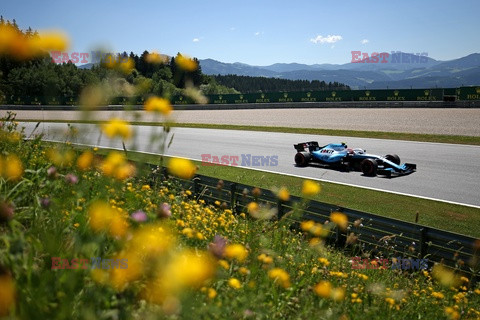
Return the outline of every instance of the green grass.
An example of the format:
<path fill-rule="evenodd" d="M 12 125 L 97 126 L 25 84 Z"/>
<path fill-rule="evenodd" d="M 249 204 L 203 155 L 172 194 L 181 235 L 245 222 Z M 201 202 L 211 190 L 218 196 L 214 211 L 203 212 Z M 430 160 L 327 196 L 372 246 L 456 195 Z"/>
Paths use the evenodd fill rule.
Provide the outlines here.
<path fill-rule="evenodd" d="M 307 128 L 276 127 L 264 126 L 229 125 L 223 124 L 179 123 L 172 123 L 169 125 L 173 127 L 194 128 L 216 129 L 254 131 L 277 132 L 288 133 L 339 136 L 369 138 L 414 141 L 475 145 L 480 145 L 480 137 L 474 136 L 444 135 L 434 134 L 401 133 L 397 133 L 377 131 L 361 131 L 349 130 L 329 129 Z M 72 120 L 68 121 L 62 120 L 41 120 L 43 119 L 27 120 L 17 119 L 17 121 L 26 122 L 41 122 L 64 123 L 92 123 L 96 124 L 108 122 L 106 121 L 94 121 Z M 131 125 L 159 126 L 163 126 L 163 123 L 153 122 L 146 122 L 132 121 Z"/>
<path fill-rule="evenodd" d="M 205 128 L 214 129 L 225 129 L 232 130 L 255 131 L 278 132 L 288 133 L 320 135 L 339 136 L 370 138 L 382 139 L 401 140 L 427 142 L 448 143 L 459 144 L 480 145 L 480 137 L 468 136 L 446 135 L 423 134 L 409 133 L 397 133 L 377 131 L 358 131 L 350 130 L 328 129 L 302 128 L 279 127 L 257 126 L 229 125 L 201 124 L 178 123 L 173 126 L 180 127 Z"/>
<path fill-rule="evenodd" d="M 322 192 L 314 199 L 319 201 L 344 207 L 410 222 L 415 222 L 417 211 L 419 216 L 418 223 L 423 225 L 480 238 L 480 209 L 430 200 L 347 186 L 331 183 L 321 182 Z M 199 161 L 195 162 L 199 166 L 198 174 L 204 175 L 254 186 L 269 189 L 282 186 L 286 186 L 293 195 L 301 196 L 301 186 L 304 179 L 272 173 L 258 171 L 235 167 L 215 166 L 203 166 Z M 159 156 L 138 152 L 128 151 L 130 160 L 148 163 L 158 164 Z"/>

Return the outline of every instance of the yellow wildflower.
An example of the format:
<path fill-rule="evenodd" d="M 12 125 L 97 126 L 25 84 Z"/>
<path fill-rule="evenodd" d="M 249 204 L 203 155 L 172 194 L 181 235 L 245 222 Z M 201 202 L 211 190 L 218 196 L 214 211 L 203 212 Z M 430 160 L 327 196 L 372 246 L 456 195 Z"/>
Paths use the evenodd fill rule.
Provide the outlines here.
<path fill-rule="evenodd" d="M 144 107 L 144 109 L 149 112 L 156 112 L 160 113 L 164 115 L 168 115 L 172 112 L 172 107 L 170 103 L 167 99 L 155 97 L 151 97 L 145 102 Z"/>
<path fill-rule="evenodd" d="M 110 138 L 114 138 L 118 136 L 119 137 L 125 140 L 129 139 L 131 137 L 132 133 L 131 127 L 127 121 L 117 118 L 112 118 L 109 122 L 103 125 L 102 128 L 103 132 Z"/>
<path fill-rule="evenodd" d="M 9 54 L 14 55 L 14 49 L 16 45 L 16 43 L 20 43 L 24 40 L 20 33 L 11 26 L 6 24 L 4 25 L 0 25 L 0 53 L 5 54 Z"/>
<path fill-rule="evenodd" d="M 368 276 L 364 274 L 360 273 L 356 275 L 358 276 L 358 277 L 364 280 L 368 280 Z"/>
<path fill-rule="evenodd" d="M 158 53 L 154 51 L 153 52 L 148 54 L 145 59 L 148 63 L 157 64 L 165 63 L 168 62 L 166 56 L 163 56 Z"/>
<path fill-rule="evenodd" d="M 57 31 L 41 32 L 36 37 L 26 37 L 10 25 L 2 25 L 0 28 L 0 54 L 8 54 L 17 59 L 18 60 L 22 60 L 34 58 L 36 56 L 44 55 L 48 51 L 64 51 L 68 46 L 68 38 L 62 33 Z"/>
<path fill-rule="evenodd" d="M 102 60 L 103 65 L 107 68 L 112 69 L 116 67 L 117 63 L 117 58 L 112 54 L 106 54 L 104 58 Z"/>
<path fill-rule="evenodd" d="M 108 231 L 112 236 L 123 237 L 126 233 L 128 226 L 128 224 L 126 220 L 118 211 L 113 209 L 108 203 L 100 201 L 96 201 L 90 206 L 89 211 L 89 223 L 92 229 L 97 232 Z"/>
<path fill-rule="evenodd" d="M 327 230 L 324 230 L 321 224 L 316 223 L 310 228 L 309 232 L 313 235 L 317 237 L 320 236 L 326 235 Z"/>
<path fill-rule="evenodd" d="M 385 297 L 385 302 L 387 302 L 390 306 L 394 306 L 395 304 L 395 300 L 393 298 L 387 297 L 386 299 Z"/>
<path fill-rule="evenodd" d="M 445 313 L 448 317 L 449 319 L 456 320 L 460 319 L 460 315 L 458 311 L 451 307 L 445 307 Z"/>
<path fill-rule="evenodd" d="M 277 196 L 280 200 L 285 202 L 289 200 L 290 198 L 290 194 L 288 190 L 284 187 L 283 187 L 278 191 Z"/>
<path fill-rule="evenodd" d="M 325 266 L 329 266 L 330 265 L 330 261 L 329 263 L 328 259 L 321 257 L 317 259 L 319 260 L 318 261 Z"/>
<path fill-rule="evenodd" d="M 178 227 L 183 227 L 185 226 L 185 222 L 183 220 L 179 219 L 178 220 L 177 218 L 176 223 Z"/>
<path fill-rule="evenodd" d="M 89 211 L 89 218 L 90 216 L 89 224 L 93 230 L 99 232 L 108 229 L 111 220 L 115 212 L 108 204 L 103 202 L 97 201 L 90 206 Z"/>
<path fill-rule="evenodd" d="M 128 224 L 125 218 L 121 215 L 117 213 L 115 215 L 114 214 L 110 223 L 109 233 L 113 236 L 116 237 L 124 237 L 127 232 L 128 228 Z"/>
<path fill-rule="evenodd" d="M 344 300 L 345 296 L 345 289 L 343 288 L 335 288 L 331 290 L 331 298 L 335 301 L 340 301 Z"/>
<path fill-rule="evenodd" d="M 134 68 L 135 66 L 133 59 L 129 58 L 123 58 L 123 60 L 120 64 L 119 62 L 119 70 L 125 74 L 130 74 Z"/>
<path fill-rule="evenodd" d="M 22 177 L 23 173 L 23 166 L 21 160 L 15 155 L 8 155 L 4 161 L 3 167 L 4 167 L 2 171 L 0 168 L 0 172 L 2 172 L 4 177 L 9 180 L 18 180 Z M 1 161 L 0 165 L 2 165 Z"/>
<path fill-rule="evenodd" d="M 124 154 L 116 151 L 111 151 L 101 165 L 101 169 L 103 173 L 107 176 L 111 176 L 117 178 L 115 179 L 123 180 L 135 174 L 135 168 L 132 164 L 128 163 Z"/>
<path fill-rule="evenodd" d="M 191 179 L 194 175 L 197 169 L 193 162 L 187 159 L 179 158 L 173 158 L 169 161 L 168 165 L 168 169 L 170 173 L 174 175 L 183 179 Z"/>
<path fill-rule="evenodd" d="M 240 267 L 238 270 L 240 274 L 244 275 L 248 275 L 250 272 L 247 268 L 243 267 Z"/>
<path fill-rule="evenodd" d="M 186 71 L 191 72 L 195 71 L 198 67 L 198 63 L 187 56 L 181 55 L 183 54 L 178 54 L 175 59 L 175 63 L 182 69 Z"/>
<path fill-rule="evenodd" d="M 7 274 L 3 274 L 5 275 L 0 275 L 0 317 L 7 316 L 10 310 L 13 306 L 15 302 L 15 285 L 13 279 Z"/>
<path fill-rule="evenodd" d="M 349 274 L 338 271 L 331 271 L 330 270 L 329 275 L 341 278 L 346 278 L 349 276 L 347 275 Z"/>
<path fill-rule="evenodd" d="M 340 229 L 345 230 L 348 226 L 348 219 L 346 215 L 342 213 L 338 212 L 332 212 L 330 216 L 331 221 L 335 223 Z"/>
<path fill-rule="evenodd" d="M 125 252 L 116 256 L 115 259 L 118 261 L 126 261 L 127 265 L 127 268 L 113 268 L 109 270 L 109 275 L 108 279 L 112 287 L 119 291 L 123 291 L 130 282 L 138 280 L 142 276 L 143 272 L 143 264 L 141 260 L 135 252 Z M 100 280 L 104 281 L 103 276 L 99 273 Z"/>
<path fill-rule="evenodd" d="M 215 270 L 214 261 L 211 256 L 202 252 L 198 253 L 192 250 L 185 250 L 175 254 L 154 280 L 147 283 L 144 291 L 142 294 L 143 298 L 152 303 L 163 304 L 173 297 L 177 297 L 183 290 L 191 288 L 200 288 L 209 280 L 213 277 Z"/>
<path fill-rule="evenodd" d="M 290 286 L 290 277 L 288 273 L 284 270 L 280 268 L 273 268 L 275 269 L 271 269 L 268 273 L 269 278 L 270 278 L 276 281 L 281 286 L 285 288 L 289 288 Z"/>
<path fill-rule="evenodd" d="M 126 162 L 124 163 L 116 169 L 114 177 L 119 180 L 124 180 L 135 175 L 135 171 L 136 171 L 135 167 L 133 164 Z"/>
<path fill-rule="evenodd" d="M 230 278 L 228 281 L 228 285 L 233 288 L 236 289 L 240 289 L 242 287 L 241 283 L 238 279 L 234 278 Z"/>
<path fill-rule="evenodd" d="M 208 254 L 202 254 L 198 255 L 195 251 L 186 250 L 176 255 L 166 268 L 164 275 L 165 277 L 165 282 L 168 283 L 168 287 L 172 289 L 188 287 L 199 287 L 214 275 L 215 270 L 214 261 Z"/>
<path fill-rule="evenodd" d="M 217 291 L 215 289 L 211 288 L 209 288 L 208 291 L 208 298 L 213 299 L 217 296 Z"/>
<path fill-rule="evenodd" d="M 226 270 L 228 270 L 230 267 L 229 263 L 225 260 L 222 259 L 218 261 L 218 264 Z"/>
<path fill-rule="evenodd" d="M 193 236 L 193 229 L 186 227 L 188 228 L 184 228 L 182 231 L 182 234 L 187 236 L 188 238 L 192 238 Z"/>
<path fill-rule="evenodd" d="M 40 32 L 38 37 L 34 44 L 38 46 L 37 48 L 46 51 L 62 51 L 66 50 L 69 46 L 69 40 L 67 36 L 63 32 L 57 31 L 49 31 L 45 32 Z"/>
<path fill-rule="evenodd" d="M 260 261 L 265 264 L 269 264 L 273 262 L 273 261 L 272 257 L 269 256 L 263 253 L 261 254 L 256 258 Z"/>
<path fill-rule="evenodd" d="M 170 248 L 174 246 L 176 242 L 175 236 L 167 229 L 161 224 L 154 224 L 140 228 L 134 232 L 132 237 L 128 243 L 128 247 L 130 251 L 135 252 L 140 252 L 144 255 L 152 257 L 157 257 L 167 252 Z"/>
<path fill-rule="evenodd" d="M 77 166 L 80 170 L 84 171 L 90 169 L 93 159 L 93 153 L 89 150 L 84 152 L 78 157 L 77 162 Z"/>
<path fill-rule="evenodd" d="M 444 299 L 444 295 L 440 292 L 435 292 L 435 291 L 431 293 L 432 297 L 439 299 Z"/>
<path fill-rule="evenodd" d="M 246 258 L 248 256 L 248 252 L 244 246 L 240 244 L 230 244 L 225 247 L 224 256 L 230 259 L 235 259 L 240 262 L 243 262 Z"/>
<path fill-rule="evenodd" d="M 443 285 L 447 287 L 457 287 L 459 284 L 459 278 L 454 272 L 439 264 L 437 264 L 433 267 L 432 272 L 432 276 L 437 280 Z"/>
<path fill-rule="evenodd" d="M 322 190 L 321 189 L 320 185 L 316 182 L 309 180 L 305 180 L 303 183 L 302 190 L 302 194 L 305 196 L 309 197 L 314 196 L 320 192 Z"/>
<path fill-rule="evenodd" d="M 73 151 L 69 149 L 65 150 L 61 150 L 58 148 L 52 148 L 48 150 L 47 151 L 47 155 L 48 159 L 56 165 L 59 166 L 68 166 L 72 165 L 75 155 Z"/>
<path fill-rule="evenodd" d="M 255 202 L 251 202 L 247 205 L 247 209 L 250 214 L 254 214 L 257 213 L 259 209 L 259 205 Z"/>
<path fill-rule="evenodd" d="M 315 224 L 316 223 L 312 220 L 305 220 L 307 221 L 302 221 L 300 225 L 301 229 L 305 231 L 310 231 L 308 230 L 312 229 Z"/>
<path fill-rule="evenodd" d="M 331 294 L 332 286 L 330 282 L 328 281 L 321 281 L 321 282 L 317 284 L 314 288 L 314 292 L 321 297 L 325 298 L 329 298 Z"/>
<path fill-rule="evenodd" d="M 309 240 L 309 245 L 312 247 L 316 247 L 322 245 L 322 243 L 323 243 L 321 239 L 317 237 L 314 237 Z"/>

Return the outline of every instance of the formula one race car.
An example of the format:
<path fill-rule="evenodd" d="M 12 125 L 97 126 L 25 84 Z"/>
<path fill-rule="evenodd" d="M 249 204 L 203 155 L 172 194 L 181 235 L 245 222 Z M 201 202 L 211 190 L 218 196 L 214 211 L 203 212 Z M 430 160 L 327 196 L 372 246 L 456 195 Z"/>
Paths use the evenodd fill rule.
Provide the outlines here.
<path fill-rule="evenodd" d="M 317 141 L 307 142 L 293 145 L 297 152 L 294 159 L 297 166 L 306 166 L 311 163 L 315 163 L 335 167 L 346 170 L 354 170 L 361 171 L 366 176 L 384 175 L 390 177 L 393 175 L 405 175 L 416 171 L 416 164 L 407 163 L 401 164 L 399 156 L 395 154 L 390 154 L 382 156 L 367 154 L 365 150 L 357 148 L 353 149 L 347 147 L 346 143 L 333 143 L 320 147 Z"/>

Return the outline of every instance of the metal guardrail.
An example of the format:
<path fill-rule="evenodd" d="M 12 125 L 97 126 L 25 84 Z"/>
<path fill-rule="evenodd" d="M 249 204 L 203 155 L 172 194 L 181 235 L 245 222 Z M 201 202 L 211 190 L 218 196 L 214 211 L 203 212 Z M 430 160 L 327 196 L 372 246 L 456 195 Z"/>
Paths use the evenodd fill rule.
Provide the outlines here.
<path fill-rule="evenodd" d="M 312 200 L 303 209 L 301 220 L 288 218 L 293 226 L 304 220 L 312 220 L 319 223 L 324 223 L 330 219 L 331 212 L 341 212 L 348 217 L 349 225 L 348 229 L 344 232 L 336 228 L 330 232 L 326 240 L 329 244 L 373 256 L 394 257 L 428 259 L 429 263 L 439 262 L 452 267 L 456 267 L 476 279 L 480 278 L 480 240 L 467 236 L 437 229 L 422 225 L 399 220 L 337 206 Z M 302 201 L 301 197 L 291 196 L 288 202 L 281 202 L 272 191 L 259 188 L 261 194 L 255 198 L 250 191 L 255 187 L 224 180 L 220 189 L 218 183 L 219 179 L 200 175 L 196 175 L 191 181 L 177 179 L 185 189 L 191 190 L 193 196 L 197 199 L 202 199 L 207 203 L 212 204 L 216 201 L 223 203 L 235 214 L 246 212 L 246 206 L 253 201 L 267 204 L 278 210 L 278 219 L 282 218 L 286 213 L 294 209 L 294 204 Z M 352 232 L 357 238 L 357 245 L 353 246 L 348 245 L 346 239 Z"/>

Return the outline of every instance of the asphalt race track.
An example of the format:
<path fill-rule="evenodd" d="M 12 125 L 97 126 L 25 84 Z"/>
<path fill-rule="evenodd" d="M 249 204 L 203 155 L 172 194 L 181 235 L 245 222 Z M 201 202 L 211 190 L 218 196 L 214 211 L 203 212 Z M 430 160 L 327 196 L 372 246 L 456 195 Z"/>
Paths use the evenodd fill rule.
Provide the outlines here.
<path fill-rule="evenodd" d="M 227 124 L 232 125 L 267 126 L 305 128 L 338 129 L 360 131 L 377 131 L 451 135 L 474 136 L 480 136 L 480 108 L 437 108 L 433 109 L 425 108 L 326 108 L 303 108 L 299 107 L 288 109 L 261 109 L 217 110 L 174 110 L 170 118 L 177 123 Z M 50 111 L 43 111 L 21 110 L 18 106 L 14 111 L 18 120 L 61 120 L 65 121 L 82 120 L 83 112 L 62 110 Z M 114 117 L 131 121 L 155 122 L 159 120 L 158 116 L 148 112 L 118 111 L 95 111 L 94 120 L 108 120 Z M 0 110 L 0 116 L 6 115 L 6 110 Z"/>
<path fill-rule="evenodd" d="M 195 160 L 202 160 L 202 154 L 209 154 L 213 156 L 239 156 L 239 166 L 242 161 L 242 155 L 263 156 L 278 156 L 278 165 L 271 161 L 266 165 L 254 166 L 250 164 L 249 168 L 299 176 L 314 179 L 382 190 L 468 205 L 480 208 L 480 199 L 478 191 L 480 187 L 480 147 L 474 146 L 404 141 L 360 138 L 246 131 L 185 128 L 173 128 L 168 137 L 174 134 L 173 142 L 166 155 L 189 158 Z M 417 163 L 417 172 L 404 176 L 392 178 L 362 176 L 362 172 L 345 172 L 315 167 L 300 168 L 295 166 L 294 159 L 295 151 L 292 144 L 314 140 L 321 145 L 333 142 L 346 142 L 349 147 L 360 147 L 373 154 L 384 155 L 390 153 L 397 153 L 403 162 Z M 102 137 L 97 125 L 75 124 L 79 131 L 78 136 L 72 142 L 103 147 L 121 148 L 121 142 Z M 135 126 L 136 134 L 135 139 L 127 144 L 127 149 L 158 154 L 158 150 L 153 150 L 150 143 L 150 135 L 154 129 L 157 133 L 162 129 L 149 126 Z M 45 139 L 60 141 L 65 141 L 66 124 L 56 123 L 42 123 L 34 133 L 39 133 L 43 130 L 46 135 Z M 21 123 L 28 137 L 37 123 Z"/>

